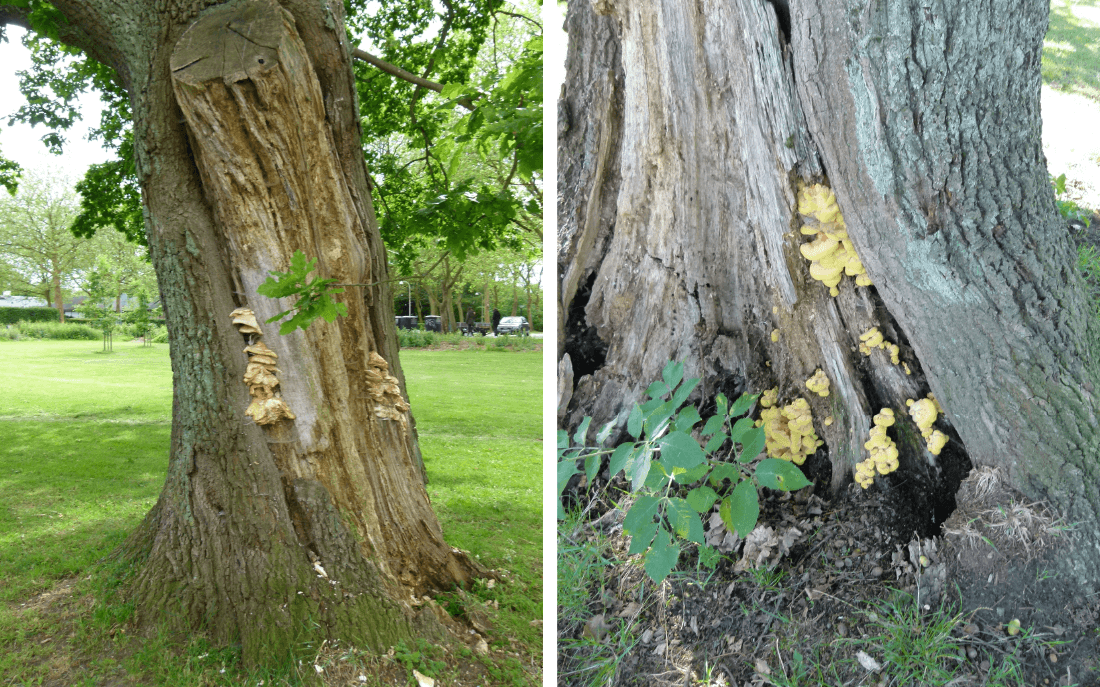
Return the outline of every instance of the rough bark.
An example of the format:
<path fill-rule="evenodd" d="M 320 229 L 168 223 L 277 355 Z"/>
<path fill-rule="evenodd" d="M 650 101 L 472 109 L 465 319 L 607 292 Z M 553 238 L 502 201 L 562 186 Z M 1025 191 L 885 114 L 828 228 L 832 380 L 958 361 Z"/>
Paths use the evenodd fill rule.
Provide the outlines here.
<path fill-rule="evenodd" d="M 564 343 L 560 371 L 576 375 L 564 421 L 623 419 L 668 359 L 685 360 L 688 375 L 703 377 L 697 401 L 779 386 L 780 399 L 808 398 L 835 488 L 847 483 L 855 463 L 864 459 L 871 415 L 933 392 L 946 411 L 948 446 L 938 459 L 928 452 L 906 417 L 893 432 L 901 450 L 901 473 L 927 489 L 944 489 L 968 462 L 1004 466 L 1025 495 L 1049 501 L 1080 527 L 1078 554 L 1066 569 L 1086 587 L 1100 585 L 1100 436 L 1094 389 L 1100 384 L 1100 330 L 1088 314 L 1067 231 L 1056 214 L 1040 145 L 1038 60 L 1047 16 L 1044 2 L 923 3 L 792 2 L 777 15 L 773 5 L 752 0 L 601 2 L 570 3 L 567 24 L 570 37 L 565 96 L 559 111 L 559 335 Z M 798 184 L 821 181 L 834 188 L 852 241 L 874 285 L 861 288 L 845 277 L 836 299 L 808 275 L 795 197 Z M 911 376 L 880 351 L 860 355 L 858 336 L 874 325 L 897 344 Z M 809 393 L 803 383 L 819 367 L 829 376 L 833 392 L 825 399 Z"/>
<path fill-rule="evenodd" d="M 76 43 L 115 68 L 132 96 L 137 167 L 147 214 L 146 229 L 167 317 L 174 378 L 173 430 L 168 475 L 161 498 L 126 546 L 138 569 L 132 591 L 139 623 L 165 618 L 185 628 L 206 629 L 217 639 L 240 643 L 246 663 L 284 661 L 301 641 L 335 637 L 381 649 L 404 637 L 437 633 L 446 614 L 420 601 L 423 594 L 465 583 L 484 571 L 445 543 L 424 489 L 419 452 L 398 357 L 386 263 L 368 192 L 351 70 L 340 3 L 241 1 L 208 8 L 203 4 L 118 4 L 92 1 L 57 2 L 58 8 L 92 37 L 92 44 Z M 279 390 L 295 417 L 259 426 L 246 413 L 252 400 L 245 382 L 249 337 L 237 332 L 230 313 L 241 306 L 253 309 L 261 322 L 285 307 L 255 293 L 269 269 L 285 270 L 294 249 L 319 258 L 320 274 L 349 283 L 382 282 L 343 293 L 349 317 L 279 338 L 275 325 L 263 325 L 264 342 L 278 354 Z"/>

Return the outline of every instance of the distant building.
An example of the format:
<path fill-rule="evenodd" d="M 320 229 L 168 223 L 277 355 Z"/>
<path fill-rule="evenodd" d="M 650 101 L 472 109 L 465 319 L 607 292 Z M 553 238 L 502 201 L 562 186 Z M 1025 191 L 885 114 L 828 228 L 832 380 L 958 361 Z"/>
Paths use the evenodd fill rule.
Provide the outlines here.
<path fill-rule="evenodd" d="M 43 299 L 35 297 L 23 296 L 13 296 L 10 291 L 4 291 L 0 299 L 0 307 L 32 308 L 35 307 L 49 307 L 49 304 Z"/>

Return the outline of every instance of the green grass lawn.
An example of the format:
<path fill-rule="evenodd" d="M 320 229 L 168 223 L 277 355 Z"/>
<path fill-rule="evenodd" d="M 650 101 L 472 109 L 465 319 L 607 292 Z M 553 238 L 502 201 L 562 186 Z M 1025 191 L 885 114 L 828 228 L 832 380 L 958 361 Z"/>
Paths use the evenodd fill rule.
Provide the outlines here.
<path fill-rule="evenodd" d="M 1049 28 L 1045 38 L 1042 59 L 1042 69 L 1043 81 L 1059 89 L 1084 95 L 1096 101 L 1100 101 L 1100 2 L 1096 0 L 1051 0 Z"/>
<path fill-rule="evenodd" d="M 0 685 L 57 684 L 51 676 L 65 675 L 74 684 L 242 684 L 231 655 L 196 638 L 184 647 L 127 637 L 119 616 L 126 613 L 102 602 L 103 575 L 95 565 L 121 542 L 155 502 L 164 479 L 171 431 L 172 380 L 167 347 L 115 343 L 114 354 L 102 354 L 98 342 L 82 341 L 0 341 Z M 477 351 L 405 351 L 401 353 L 429 477 L 429 492 L 448 542 L 473 553 L 486 567 L 507 572 L 504 584 L 477 590 L 476 596 L 500 607 L 489 644 L 507 650 L 486 664 L 487 673 L 500 679 L 485 684 L 529 684 L 530 667 L 541 655 L 541 629 L 529 623 L 542 617 L 541 474 L 541 352 Z M 54 596 L 68 599 L 58 605 L 47 600 Z M 316 685 L 312 669 L 304 674 Z"/>

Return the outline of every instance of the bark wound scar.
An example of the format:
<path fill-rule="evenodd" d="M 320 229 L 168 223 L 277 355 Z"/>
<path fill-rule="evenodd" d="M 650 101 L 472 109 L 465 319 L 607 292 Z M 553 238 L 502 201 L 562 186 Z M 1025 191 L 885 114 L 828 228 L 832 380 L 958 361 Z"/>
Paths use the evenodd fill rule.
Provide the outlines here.
<path fill-rule="evenodd" d="M 276 374 L 282 372 L 275 367 L 278 355 L 262 342 L 256 342 L 243 350 L 250 357 L 243 380 L 248 386 L 253 400 L 245 412 L 259 425 L 272 424 L 284 418 L 292 420 L 296 417 L 276 390 L 280 383 Z M 247 308 L 239 308 L 230 313 L 234 323 L 242 334 L 259 337 L 262 333 L 252 311 Z"/>

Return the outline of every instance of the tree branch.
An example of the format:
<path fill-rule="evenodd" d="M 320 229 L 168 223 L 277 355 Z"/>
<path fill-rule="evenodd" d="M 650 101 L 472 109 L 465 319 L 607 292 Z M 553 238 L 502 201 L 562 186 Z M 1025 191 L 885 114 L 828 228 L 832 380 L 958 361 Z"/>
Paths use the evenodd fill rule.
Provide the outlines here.
<path fill-rule="evenodd" d="M 442 93 L 443 85 L 423 78 L 404 70 L 360 49 L 356 48 L 352 53 L 353 57 L 368 63 L 382 71 L 403 80 L 439 93 Z M 473 103 L 467 98 L 460 98 L 456 102 L 471 111 L 475 109 Z"/>

